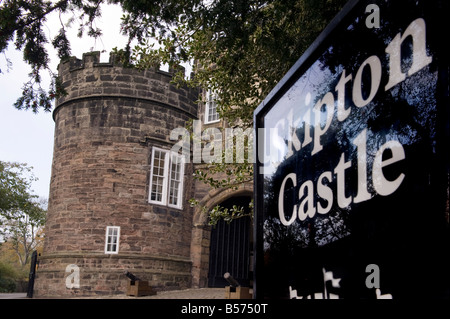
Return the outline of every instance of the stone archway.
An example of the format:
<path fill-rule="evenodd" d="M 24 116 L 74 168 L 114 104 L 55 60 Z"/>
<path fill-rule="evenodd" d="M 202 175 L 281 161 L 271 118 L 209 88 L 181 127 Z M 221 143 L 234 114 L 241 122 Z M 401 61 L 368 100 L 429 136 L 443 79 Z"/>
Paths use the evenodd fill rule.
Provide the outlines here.
<path fill-rule="evenodd" d="M 230 198 L 243 196 L 252 197 L 253 195 L 253 188 L 251 184 L 244 184 L 237 190 L 212 190 L 200 200 L 200 204 L 195 209 L 193 219 L 193 223 L 191 245 L 192 277 L 192 287 L 197 288 L 208 287 L 208 281 L 211 235 L 211 227 L 208 223 L 208 216 L 204 213 L 203 206 L 208 211 L 217 205 L 224 202 Z"/>

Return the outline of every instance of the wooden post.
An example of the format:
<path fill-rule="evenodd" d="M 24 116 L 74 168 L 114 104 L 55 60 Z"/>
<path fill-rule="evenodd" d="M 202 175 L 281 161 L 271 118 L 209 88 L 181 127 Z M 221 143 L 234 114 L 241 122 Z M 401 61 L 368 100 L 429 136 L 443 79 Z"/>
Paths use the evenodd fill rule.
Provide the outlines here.
<path fill-rule="evenodd" d="M 127 291 L 127 296 L 133 296 L 137 297 L 154 295 L 156 294 L 148 284 L 148 281 L 144 281 L 138 280 L 140 281 L 130 281 L 128 282 Z"/>
<path fill-rule="evenodd" d="M 225 289 L 225 299 L 252 299 L 252 293 L 250 293 L 250 288 L 248 287 L 244 287 L 240 286 L 236 287 L 226 286 Z"/>

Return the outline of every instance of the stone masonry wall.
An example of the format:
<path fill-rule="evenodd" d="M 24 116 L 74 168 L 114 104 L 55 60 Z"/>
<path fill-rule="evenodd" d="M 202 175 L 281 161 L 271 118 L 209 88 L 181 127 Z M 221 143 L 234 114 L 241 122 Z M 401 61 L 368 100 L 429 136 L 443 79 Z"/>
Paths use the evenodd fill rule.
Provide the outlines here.
<path fill-rule="evenodd" d="M 170 131 L 177 127 L 185 127 L 185 121 L 197 117 L 197 106 L 198 90 L 176 87 L 170 83 L 172 74 L 153 69 L 142 71 L 120 66 L 111 59 L 110 63 L 99 63 L 99 52 L 84 54 L 82 60 L 72 58 L 60 64 L 59 74 L 68 95 L 58 100 L 54 111 L 55 129 L 55 141 L 44 254 L 40 257 L 35 286 L 35 296 L 86 295 L 124 293 L 128 279 L 122 274 L 126 268 L 158 289 L 174 289 L 191 287 L 191 259 L 190 253 L 193 212 L 186 201 L 193 196 L 192 165 L 186 164 L 184 182 L 183 209 L 148 204 L 150 166 L 152 146 L 169 150 L 174 142 L 169 140 Z M 119 254 L 104 254 L 106 226 L 120 226 Z M 68 275 L 65 268 L 72 263 L 80 268 L 80 288 L 67 288 L 65 281 Z"/>

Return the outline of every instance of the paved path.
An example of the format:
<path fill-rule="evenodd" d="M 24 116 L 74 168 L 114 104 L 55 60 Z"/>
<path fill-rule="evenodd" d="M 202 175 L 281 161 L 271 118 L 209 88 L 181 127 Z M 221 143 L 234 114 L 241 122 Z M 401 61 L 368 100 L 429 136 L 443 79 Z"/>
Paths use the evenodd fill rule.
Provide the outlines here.
<path fill-rule="evenodd" d="M 125 294 L 110 296 L 102 296 L 80 297 L 76 297 L 73 299 L 225 299 L 225 293 L 224 288 L 201 288 L 199 289 L 191 289 L 171 291 L 162 291 L 157 293 L 156 295 L 150 296 L 137 297 L 127 296 Z M 26 293 L 0 293 L 0 299 L 26 299 Z"/>
<path fill-rule="evenodd" d="M 27 293 L 0 293 L 0 299 L 22 299 L 26 298 Z"/>
<path fill-rule="evenodd" d="M 199 288 L 195 289 L 191 289 L 168 291 L 161 291 L 156 293 L 158 294 L 151 296 L 144 296 L 140 297 L 128 296 L 125 294 L 114 295 L 108 296 L 100 296 L 78 297 L 74 297 L 74 299 L 225 299 L 225 292 L 224 288 Z"/>
<path fill-rule="evenodd" d="M 159 292 L 153 296 L 141 297 L 139 298 L 156 299 L 225 299 L 225 288 L 201 288 L 199 289 L 190 289 L 174 291 L 167 291 Z"/>

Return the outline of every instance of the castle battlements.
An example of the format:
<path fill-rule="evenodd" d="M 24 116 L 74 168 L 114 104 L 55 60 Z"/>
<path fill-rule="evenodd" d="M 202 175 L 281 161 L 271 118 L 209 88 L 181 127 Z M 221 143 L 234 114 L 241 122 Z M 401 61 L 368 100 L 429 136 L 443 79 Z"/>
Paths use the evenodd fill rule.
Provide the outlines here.
<path fill-rule="evenodd" d="M 135 68 L 125 67 L 116 59 L 114 54 L 110 54 L 109 62 L 100 62 L 100 51 L 83 53 L 82 59 L 72 57 L 60 63 L 58 69 L 61 82 L 68 94 L 61 97 L 56 101 L 55 115 L 60 107 L 72 101 L 83 99 L 96 99 L 109 97 L 138 99 L 156 103 L 185 113 L 190 117 L 197 118 L 197 106 L 191 102 L 198 99 L 199 90 L 194 88 L 178 87 L 172 83 L 173 77 L 180 70 L 184 72 L 184 67 L 170 68 L 168 72 L 155 68 L 150 68 L 143 70 Z"/>
<path fill-rule="evenodd" d="M 58 67 L 60 75 L 61 74 L 68 71 L 74 71 L 85 68 L 100 67 L 123 67 L 123 64 L 117 59 L 116 55 L 112 52 L 110 53 L 109 62 L 100 62 L 100 51 L 83 52 L 82 59 L 80 59 L 74 56 L 68 58 L 68 59 L 61 61 Z M 148 68 L 147 70 L 151 72 L 155 72 L 167 77 L 167 78 L 172 79 L 173 75 L 178 72 L 182 71 L 186 77 L 184 66 L 178 65 L 174 67 L 169 67 L 169 71 L 165 71 L 160 68 Z"/>

